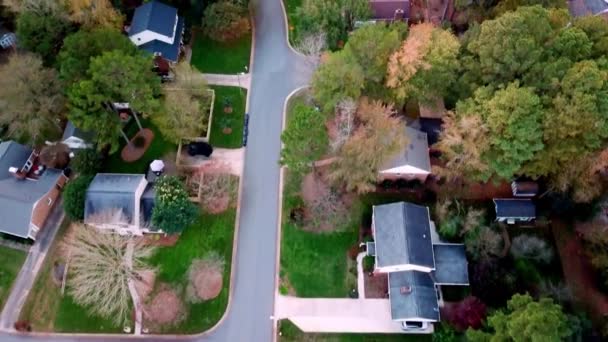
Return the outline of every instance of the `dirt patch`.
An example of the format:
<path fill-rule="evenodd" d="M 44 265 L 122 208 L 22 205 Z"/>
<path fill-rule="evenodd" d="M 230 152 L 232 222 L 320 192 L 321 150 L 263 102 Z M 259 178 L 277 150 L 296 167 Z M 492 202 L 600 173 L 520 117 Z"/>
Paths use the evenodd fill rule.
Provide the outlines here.
<path fill-rule="evenodd" d="M 364 276 L 364 280 L 365 298 L 387 298 L 388 290 L 388 275 L 384 273 L 379 273 L 374 275 L 373 273 L 365 272 Z"/>
<path fill-rule="evenodd" d="M 128 162 L 133 162 L 139 160 L 145 153 L 149 147 L 154 137 L 154 132 L 147 128 L 145 128 L 138 132 L 130 141 L 131 143 L 124 146 L 121 152 L 121 157 L 123 161 Z M 134 141 L 139 137 L 143 137 L 146 141 L 142 147 L 135 147 Z"/>
<path fill-rule="evenodd" d="M 189 285 L 187 290 L 189 301 L 194 302 L 206 301 L 216 298 L 221 293 L 223 286 L 223 278 L 224 262 L 219 256 L 214 254 L 214 255 L 202 260 L 195 260 L 192 264 L 189 271 Z"/>
<path fill-rule="evenodd" d="M 143 310 L 145 319 L 157 324 L 166 325 L 178 323 L 185 318 L 184 310 L 184 306 L 180 298 L 174 290 L 166 288 L 157 293 L 149 303 L 145 305 Z"/>
<path fill-rule="evenodd" d="M 156 276 L 155 272 L 151 270 L 144 270 L 139 273 L 139 279 L 136 279 L 135 284 L 135 288 L 142 301 L 146 301 L 148 297 L 152 292 L 154 287 Z"/>

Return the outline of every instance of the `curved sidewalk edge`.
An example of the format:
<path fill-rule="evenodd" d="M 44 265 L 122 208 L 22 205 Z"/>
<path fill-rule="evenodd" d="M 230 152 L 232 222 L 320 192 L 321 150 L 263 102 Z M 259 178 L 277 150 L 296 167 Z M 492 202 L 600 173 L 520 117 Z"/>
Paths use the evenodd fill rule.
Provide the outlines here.
<path fill-rule="evenodd" d="M 285 27 L 286 35 L 285 34 L 287 46 L 296 54 L 302 57 L 307 58 L 307 56 L 293 47 L 291 44 L 289 37 L 290 37 L 289 24 L 288 16 L 284 2 L 284 0 L 278 0 L 281 4 L 283 11 Z"/>
<path fill-rule="evenodd" d="M 278 221 L 277 223 L 278 227 L 276 247 L 275 278 L 275 296 L 273 304 L 273 342 L 275 342 L 277 338 L 278 321 L 275 316 L 276 308 L 276 298 L 280 295 L 278 291 L 279 287 L 280 262 L 282 234 L 282 224 L 283 202 L 283 191 L 284 181 L 285 167 L 281 167 L 280 171 L 279 180 L 278 209 Z M 292 98 L 309 87 L 308 85 L 293 90 L 285 99 L 283 110 L 282 125 L 282 131 L 284 131 L 286 126 L 287 107 Z M 284 147 L 283 143 L 281 141 L 281 149 Z"/>

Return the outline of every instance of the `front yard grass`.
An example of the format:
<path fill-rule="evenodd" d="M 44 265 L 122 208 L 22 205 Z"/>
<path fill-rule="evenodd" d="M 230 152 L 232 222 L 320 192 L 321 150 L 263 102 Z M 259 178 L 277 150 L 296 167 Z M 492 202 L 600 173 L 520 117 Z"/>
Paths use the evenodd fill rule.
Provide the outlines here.
<path fill-rule="evenodd" d="M 210 86 L 215 92 L 215 97 L 211 127 L 210 138 L 211 145 L 215 147 L 226 148 L 238 148 L 242 147 L 243 141 L 244 119 L 246 103 L 247 90 L 243 88 L 224 86 Z M 224 106 L 225 100 L 229 100 L 234 110 L 230 113 L 224 113 Z M 229 134 L 224 134 L 223 130 L 228 125 L 233 131 Z"/>
<path fill-rule="evenodd" d="M 13 283 L 19 272 L 27 256 L 27 252 L 3 246 L 0 246 L 0 307 L 2 309 L 10 293 Z"/>
<path fill-rule="evenodd" d="M 297 9 L 302 6 L 302 0 L 283 0 L 283 4 L 285 5 L 285 10 L 287 15 L 288 21 L 288 35 L 289 41 L 294 48 L 299 39 L 298 22 Z"/>
<path fill-rule="evenodd" d="M 89 314 L 87 309 L 73 302 L 72 298 L 67 293 L 61 296 L 61 288 L 53 280 L 53 268 L 55 262 L 64 262 L 60 252 L 61 242 L 70 224 L 66 218 L 60 228 L 33 286 L 20 314 L 20 320 L 29 322 L 35 332 L 68 332 L 107 333 L 122 333 L 122 327 L 116 327 L 109 320 Z"/>
<path fill-rule="evenodd" d="M 146 173 L 149 165 L 153 160 L 161 158 L 168 153 L 177 149 L 176 144 L 166 140 L 156 126 L 148 119 L 140 119 L 143 128 L 148 128 L 154 132 L 154 138 L 150 146 L 141 159 L 134 162 L 125 162 L 121 157 L 121 150 L 127 144 L 121 137 L 120 146 L 116 152 L 108 156 L 104 164 L 104 172 L 113 173 Z M 136 122 L 132 120 L 125 129 L 127 136 L 131 138 L 136 134 L 139 129 Z"/>
<path fill-rule="evenodd" d="M 230 43 L 223 43 L 214 41 L 205 35 L 203 31 L 198 29 L 193 40 L 191 64 L 202 73 L 229 74 L 235 74 L 248 71 L 244 67 L 249 67 L 251 44 L 251 33 L 248 34 Z"/>
<path fill-rule="evenodd" d="M 318 334 L 304 333 L 296 326 L 288 320 L 281 320 L 279 323 L 279 329 L 280 335 L 277 340 L 280 342 L 363 342 L 406 342 L 410 341 L 414 342 L 424 342 L 432 340 L 432 335 L 428 334 L 371 334 Z"/>
<path fill-rule="evenodd" d="M 204 257 L 213 251 L 218 253 L 225 261 L 223 280 L 223 287 L 219 296 L 214 299 L 198 304 L 186 304 L 187 318 L 176 326 L 162 328 L 162 333 L 185 334 L 199 333 L 212 327 L 220 320 L 227 307 L 229 292 L 233 242 L 236 213 L 236 209 L 229 209 L 223 213 L 215 215 L 202 214 L 197 222 L 183 232 L 175 246 L 160 248 L 152 258 L 150 263 L 157 268 L 158 272 L 156 281 L 170 284 L 173 288 L 184 289 L 188 282 L 187 273 L 192 260 Z"/>

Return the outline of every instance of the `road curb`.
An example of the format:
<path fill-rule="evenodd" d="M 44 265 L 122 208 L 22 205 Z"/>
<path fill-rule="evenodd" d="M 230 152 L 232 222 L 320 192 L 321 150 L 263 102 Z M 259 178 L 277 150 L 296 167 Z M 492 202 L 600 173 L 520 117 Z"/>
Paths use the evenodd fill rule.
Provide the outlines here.
<path fill-rule="evenodd" d="M 286 42 L 289 48 L 296 54 L 304 58 L 308 57 L 307 56 L 296 49 L 292 46 L 290 41 L 289 38 L 290 37 L 289 24 L 288 16 L 286 10 L 285 3 L 284 5 L 284 0 L 278 0 L 282 6 L 284 19 L 286 34 Z"/>
<path fill-rule="evenodd" d="M 283 192 L 285 167 L 284 166 L 280 168 L 279 183 L 278 206 L 278 218 L 277 227 L 278 225 L 277 235 L 275 265 L 275 290 L 274 288 L 275 295 L 273 299 L 273 318 L 276 312 L 276 298 L 280 295 L 278 291 L 279 287 L 280 261 L 280 255 L 282 235 L 282 226 Z M 287 107 L 291 99 L 300 92 L 310 87 L 307 85 L 295 89 L 286 97 L 283 108 L 282 125 L 282 131 L 285 131 L 286 123 Z M 277 341 L 277 336 L 278 320 L 273 319 L 273 341 Z M 284 145 L 281 141 L 281 150 Z"/>

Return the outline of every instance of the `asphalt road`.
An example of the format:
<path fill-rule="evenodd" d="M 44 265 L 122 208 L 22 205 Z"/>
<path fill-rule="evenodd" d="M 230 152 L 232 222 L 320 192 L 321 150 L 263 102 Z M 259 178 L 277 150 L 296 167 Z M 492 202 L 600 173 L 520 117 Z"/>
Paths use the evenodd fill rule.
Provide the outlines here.
<path fill-rule="evenodd" d="M 186 340 L 234 342 L 265 342 L 273 340 L 273 323 L 272 319 L 275 290 L 276 258 L 276 243 L 278 236 L 279 158 L 283 108 L 286 98 L 293 90 L 307 84 L 311 73 L 309 64 L 287 46 L 284 18 L 280 0 L 254 0 L 255 46 L 249 109 L 250 117 L 248 145 L 245 152 L 245 164 L 242 193 L 240 223 L 237 244 L 234 285 L 230 307 L 226 319 L 211 334 L 182 338 Z M 5 335 L 0 335 L 0 342 L 33 341 L 103 341 L 134 340 L 122 337 L 50 336 Z M 147 341 L 177 339 L 177 337 L 157 337 L 143 336 Z"/>

